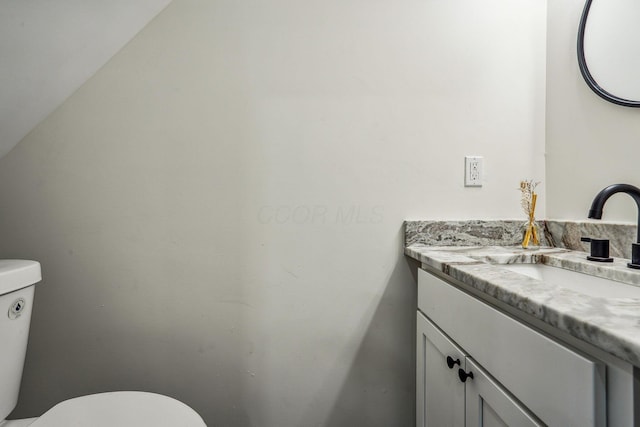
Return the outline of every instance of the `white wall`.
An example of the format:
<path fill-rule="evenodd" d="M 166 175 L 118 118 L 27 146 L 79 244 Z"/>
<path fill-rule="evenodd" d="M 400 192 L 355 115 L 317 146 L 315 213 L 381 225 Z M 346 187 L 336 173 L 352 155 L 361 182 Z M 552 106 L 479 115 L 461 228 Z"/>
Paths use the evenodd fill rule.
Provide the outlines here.
<path fill-rule="evenodd" d="M 30 131 L 45 118 L 128 42 L 142 28 L 168 4 L 170 0 L 61 0 L 53 2 L 48 0 L 3 0 L 1 4 L 0 23 L 0 137 L 0 158 L 7 153 Z"/>
<path fill-rule="evenodd" d="M 180 398 L 200 412 L 211 426 L 408 426 L 413 424 L 415 283 L 409 263 L 402 254 L 402 220 L 410 218 L 512 218 L 520 216 L 518 181 L 543 177 L 545 8 L 542 1 L 357 1 L 219 1 L 175 0 L 140 34 L 0 162 L 0 256 L 40 259 L 46 280 L 39 286 L 18 416 L 37 415 L 59 400 L 81 394 L 116 389 L 147 389 Z M 482 189 L 463 188 L 463 156 L 469 154 L 485 156 L 486 182 Z"/>
<path fill-rule="evenodd" d="M 640 174 L 637 163 L 640 158 L 640 109 L 617 106 L 601 99 L 589 89 L 580 74 L 576 57 L 576 38 L 579 19 L 584 5 L 584 0 L 560 0 L 548 2 L 547 105 L 546 158 L 547 184 L 547 217 L 561 219 L 586 219 L 591 202 L 598 191 L 610 184 L 619 183 L 629 183 L 640 187 Z M 630 197 L 620 194 L 612 197 L 605 206 L 603 219 L 637 222 L 637 206 Z"/>

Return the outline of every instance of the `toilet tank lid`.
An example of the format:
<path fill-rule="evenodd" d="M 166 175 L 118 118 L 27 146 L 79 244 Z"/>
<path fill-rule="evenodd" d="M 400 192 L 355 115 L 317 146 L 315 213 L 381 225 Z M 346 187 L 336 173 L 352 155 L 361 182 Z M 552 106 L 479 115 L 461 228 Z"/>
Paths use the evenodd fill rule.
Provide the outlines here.
<path fill-rule="evenodd" d="M 42 280 L 40 263 L 35 261 L 25 260 L 0 260 L 0 295 L 6 294 L 31 285 L 36 283 Z"/>

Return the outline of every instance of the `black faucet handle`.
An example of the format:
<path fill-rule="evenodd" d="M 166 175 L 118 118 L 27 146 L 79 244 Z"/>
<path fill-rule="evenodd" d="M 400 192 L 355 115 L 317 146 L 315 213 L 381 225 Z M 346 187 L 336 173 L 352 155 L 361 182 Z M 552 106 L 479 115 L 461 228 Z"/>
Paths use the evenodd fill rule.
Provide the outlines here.
<path fill-rule="evenodd" d="M 588 260 L 600 262 L 613 262 L 613 258 L 609 256 L 609 239 L 596 239 L 589 237 L 581 237 L 581 242 L 590 242 L 590 256 L 586 256 Z"/>
<path fill-rule="evenodd" d="M 632 243 L 632 253 L 631 262 L 627 263 L 628 267 L 636 269 L 640 269 L 640 243 Z"/>

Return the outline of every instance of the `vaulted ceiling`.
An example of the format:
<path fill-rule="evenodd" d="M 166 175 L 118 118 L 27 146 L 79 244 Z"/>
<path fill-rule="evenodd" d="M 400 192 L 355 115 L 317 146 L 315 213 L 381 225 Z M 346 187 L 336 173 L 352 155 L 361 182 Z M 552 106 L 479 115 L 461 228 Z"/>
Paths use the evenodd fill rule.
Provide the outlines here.
<path fill-rule="evenodd" d="M 88 79 L 128 42 L 154 17 L 169 4 L 170 0 L 0 0 L 0 158 L 8 153 L 16 144 Z"/>

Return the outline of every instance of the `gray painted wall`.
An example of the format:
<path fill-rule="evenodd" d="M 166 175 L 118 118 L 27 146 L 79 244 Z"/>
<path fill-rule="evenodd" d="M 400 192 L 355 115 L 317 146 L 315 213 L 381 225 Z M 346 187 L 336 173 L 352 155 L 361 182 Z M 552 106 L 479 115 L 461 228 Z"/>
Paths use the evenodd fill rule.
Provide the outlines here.
<path fill-rule="evenodd" d="M 547 73 L 547 129 L 546 133 L 548 214 L 549 218 L 586 219 L 590 205 L 597 192 L 608 185 L 621 182 L 640 186 L 640 175 L 638 167 L 640 156 L 640 109 L 617 106 L 601 99 L 588 88 L 579 71 L 576 54 L 576 35 L 581 12 L 584 5 L 584 0 L 563 0 L 549 2 Z M 638 213 L 636 205 L 631 198 L 625 195 L 615 195 L 606 204 L 602 219 L 636 222 Z"/>
<path fill-rule="evenodd" d="M 103 65 L 130 40 L 155 16 L 168 4 L 171 0 L 59 0 L 54 2 L 46 0 L 3 0 L 0 6 L 0 93 L 0 158 L 6 154 L 40 122 L 45 118 Z"/>
<path fill-rule="evenodd" d="M 0 162 L 0 256 L 41 260 L 45 280 L 39 285 L 20 402 L 14 417 L 38 415 L 62 399 L 103 390 L 139 389 L 168 394 L 196 408 L 211 426 L 411 426 L 414 421 L 414 349 L 415 277 L 402 251 L 402 220 L 409 218 L 515 218 L 520 216 L 518 181 L 543 176 L 545 7 L 541 1 L 357 1 L 219 1 L 175 0 L 117 55 Z M 463 188 L 463 157 L 470 154 L 485 156 L 485 187 Z"/>

